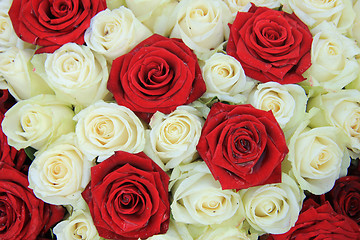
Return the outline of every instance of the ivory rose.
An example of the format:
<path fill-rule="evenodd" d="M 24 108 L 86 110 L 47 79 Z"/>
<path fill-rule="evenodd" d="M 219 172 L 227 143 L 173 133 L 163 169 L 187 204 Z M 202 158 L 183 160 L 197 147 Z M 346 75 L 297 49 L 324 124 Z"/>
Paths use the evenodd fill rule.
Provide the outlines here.
<path fill-rule="evenodd" d="M 58 240 L 75 240 L 79 239 L 88 240 L 98 240 L 102 239 L 99 236 L 90 213 L 88 209 L 84 210 L 85 209 L 74 209 L 71 214 L 68 218 L 58 223 L 53 229 L 53 231 L 56 236 Z"/>
<path fill-rule="evenodd" d="M 355 58 L 360 52 L 360 48 L 357 46 L 355 41 L 341 34 L 330 24 L 326 22 L 323 22 L 311 31 L 314 36 L 311 51 L 312 66 L 303 75 L 308 78 L 311 86 L 322 86 L 327 91 L 337 91 L 354 81 L 358 77 L 360 70 L 360 66 Z"/>
<path fill-rule="evenodd" d="M 107 9 L 100 12 L 91 19 L 90 27 L 86 31 L 84 37 L 86 43 L 89 48 L 100 54 L 104 55 L 107 59 L 112 60 L 120 56 L 129 52 L 134 47 L 143 40 L 152 35 L 152 32 L 140 22 L 128 8 L 122 6 L 119 8 L 111 10 Z"/>
<path fill-rule="evenodd" d="M 244 205 L 246 219 L 254 229 L 262 233 L 266 233 L 279 234 L 287 232 L 290 228 L 294 226 L 300 212 L 305 195 L 294 180 L 286 174 L 282 172 L 282 182 L 277 184 L 271 184 L 245 189 L 240 191 Z"/>
<path fill-rule="evenodd" d="M 294 177 L 302 189 L 307 190 L 312 193 L 318 195 L 325 193 L 331 190 L 336 180 L 341 176 L 345 176 L 350 163 L 350 159 L 345 146 L 348 140 L 347 136 L 343 133 L 341 129 L 332 126 L 312 128 L 307 127 L 309 121 L 305 121 L 299 125 L 299 126 L 290 139 L 288 145 L 289 149 L 289 153 L 286 160 L 283 165 L 284 169 L 290 169 L 289 174 Z"/>
<path fill-rule="evenodd" d="M 329 126 L 334 126 L 339 128 L 343 130 L 347 135 L 351 139 L 346 146 L 357 154 L 360 154 L 360 95 L 360 91 L 353 89 L 347 90 L 341 90 L 337 92 L 333 92 L 320 95 L 309 99 L 308 110 L 314 107 L 320 109 L 315 117 L 312 118 L 310 126 L 314 127 Z"/>
<path fill-rule="evenodd" d="M 9 91 L 14 98 L 18 100 L 22 100 L 27 99 L 38 94 L 49 94 L 53 93 L 47 84 L 37 75 L 32 72 L 31 64 L 29 63 L 34 53 L 34 50 L 28 48 L 26 49 L 22 49 L 14 46 L 8 48 L 0 53 L 0 75 L 5 79 L 0 82 L 0 89 L 9 89 Z"/>
<path fill-rule="evenodd" d="M 227 25 L 231 20 L 231 13 L 228 7 L 223 1 L 217 0 L 182 0 L 175 8 L 171 21 L 175 21 L 175 25 L 171 32 L 170 37 L 182 39 L 185 44 L 194 51 L 201 53 L 207 52 L 218 47 L 223 42 L 228 38 L 229 29 Z"/>
<path fill-rule="evenodd" d="M 339 0 L 317 1 L 289 0 L 285 0 L 284 4 L 286 12 L 291 9 L 304 23 L 310 27 L 314 27 L 324 21 L 327 21 L 335 25 L 338 30 L 342 33 L 348 33 L 352 26 L 355 16 L 355 12 L 352 6 L 352 0 Z"/>
<path fill-rule="evenodd" d="M 194 160 L 198 157 L 196 146 L 200 137 L 202 126 L 204 122 L 199 112 L 195 108 L 188 106 L 180 106 L 174 111 L 167 115 L 160 112 L 154 114 L 149 124 L 151 128 L 150 130 L 146 130 L 146 143 L 144 152 L 156 162 L 160 166 L 166 169 L 170 169 L 182 164 L 186 164 Z"/>
<path fill-rule="evenodd" d="M 215 53 L 208 59 L 204 61 L 204 65 L 202 68 L 203 77 L 206 84 L 206 93 L 201 97 L 206 98 L 211 98 L 215 96 L 219 99 L 223 101 L 238 103 L 244 103 L 246 99 L 248 93 L 254 85 L 254 81 L 247 78 L 241 65 L 236 59 L 228 55 L 220 53 Z"/>
<path fill-rule="evenodd" d="M 248 98 L 248 102 L 256 108 L 267 111 L 271 110 L 275 117 L 281 128 L 285 131 L 289 130 L 297 126 L 304 119 L 305 115 L 306 108 L 307 102 L 307 97 L 305 92 L 303 88 L 298 85 L 294 84 L 288 84 L 282 85 L 278 83 L 274 82 L 266 82 L 268 83 L 258 84 L 256 88 L 252 90 Z"/>
<path fill-rule="evenodd" d="M 104 99 L 108 93 L 106 86 L 109 74 L 107 64 L 105 57 L 99 54 L 92 52 L 89 47 L 73 43 L 69 43 L 64 45 L 51 54 L 38 54 L 33 57 L 32 62 L 35 68 L 34 71 L 41 76 L 52 89 L 59 98 L 64 99 L 75 105 L 87 106 L 101 99 Z"/>
<path fill-rule="evenodd" d="M 245 12 L 246 12 L 251 5 L 250 2 L 254 3 L 257 6 L 265 7 L 273 9 L 280 7 L 280 0 L 223 0 L 228 6 L 232 14 L 234 20 L 238 11 Z"/>
<path fill-rule="evenodd" d="M 115 151 L 126 151 L 132 153 L 137 153 L 143 151 L 145 144 L 145 131 L 143 123 L 140 120 L 132 111 L 125 107 L 118 105 L 115 103 L 107 103 L 101 100 L 80 111 L 73 119 L 77 122 L 75 130 L 77 139 L 79 143 L 79 147 L 85 155 L 87 159 L 91 161 L 96 157 L 99 156 L 97 161 L 100 162 L 114 154 Z"/>
<path fill-rule="evenodd" d="M 173 200 L 171 204 L 171 211 L 175 221 L 190 224 L 201 224 L 205 225 L 218 224 L 225 224 L 235 226 L 242 223 L 244 215 L 244 211 L 240 197 L 234 190 L 222 190 L 221 185 L 215 180 L 204 162 L 195 162 L 185 165 L 177 166 L 173 171 L 170 178 L 170 190 L 173 197 Z"/>
<path fill-rule="evenodd" d="M 72 119 L 74 115 L 71 105 L 65 103 L 61 101 L 53 95 L 37 95 L 37 96 L 18 102 L 5 113 L 5 117 L 2 123 L 2 128 L 8 139 L 9 144 L 17 149 L 21 149 L 30 146 L 38 150 L 48 145 L 62 135 L 74 131 L 75 123 Z"/>
<path fill-rule="evenodd" d="M 15 46 L 16 46 L 19 40 L 13 28 L 10 17 L 9 18 L 8 11 L 11 4 L 11 1 L 1 1 L 0 4 L 0 51 L 3 51 L 10 47 Z"/>
<path fill-rule="evenodd" d="M 62 136 L 46 148 L 36 152 L 35 158 L 29 168 L 28 178 L 29 180 L 29 186 L 34 192 L 37 197 L 48 203 L 59 205 L 66 205 L 70 204 L 74 206 L 75 204 L 81 196 L 81 192 L 83 191 L 90 180 L 90 169 L 94 163 L 84 159 L 84 154 L 79 149 L 75 134 L 73 132 Z"/>

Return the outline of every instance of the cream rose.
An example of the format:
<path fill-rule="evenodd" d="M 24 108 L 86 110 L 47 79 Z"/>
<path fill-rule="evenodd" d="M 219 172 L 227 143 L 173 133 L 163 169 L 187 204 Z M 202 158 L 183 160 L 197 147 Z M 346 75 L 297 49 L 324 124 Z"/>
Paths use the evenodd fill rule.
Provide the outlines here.
<path fill-rule="evenodd" d="M 234 190 L 222 190 L 219 182 L 214 179 L 206 165 L 205 162 L 196 162 L 185 165 L 181 165 L 175 168 L 171 174 L 169 188 L 173 197 L 173 200 L 171 204 L 171 211 L 175 221 L 184 223 L 208 225 L 213 224 L 226 224 L 229 226 L 235 226 L 242 223 L 244 219 L 243 208 L 240 196 Z"/>
<path fill-rule="evenodd" d="M 33 189 L 34 193 L 37 197 L 45 202 L 58 205 L 65 205 L 69 204 L 74 205 L 78 202 L 82 192 L 90 180 L 90 168 L 95 164 L 92 162 L 84 160 L 84 155 L 80 150 L 76 141 L 76 137 L 74 133 L 70 133 L 62 136 L 45 149 L 41 150 L 35 154 L 35 158 L 29 168 L 28 178 L 29 180 L 29 188 Z"/>
<path fill-rule="evenodd" d="M 196 159 L 198 155 L 197 153 L 196 146 L 200 138 L 202 126 L 204 122 L 199 112 L 195 108 L 188 106 L 179 106 L 175 111 L 167 115 L 160 112 L 156 112 L 151 119 L 150 124 L 151 129 L 146 131 L 146 142 L 144 152 L 160 166 L 166 169 L 170 169 L 175 167 L 180 164 L 186 164 Z"/>
<path fill-rule="evenodd" d="M 147 240 L 180 240 L 178 239 L 185 240 L 192 240 L 194 239 L 189 232 L 186 226 L 186 224 L 177 222 L 173 220 L 170 218 L 169 226 L 168 230 L 165 234 L 161 234 L 155 235 L 151 237 L 147 238 Z"/>
<path fill-rule="evenodd" d="M 298 126 L 300 122 L 304 119 L 305 115 L 307 101 L 307 97 L 305 92 L 303 88 L 298 85 L 294 84 L 290 84 L 282 85 L 278 83 L 274 82 L 269 82 L 265 83 L 260 83 L 250 94 L 248 98 L 248 102 L 256 108 L 267 111 L 271 110 L 280 126 L 284 131 L 290 130 L 294 127 Z"/>
<path fill-rule="evenodd" d="M 201 97 L 207 98 L 211 98 L 215 96 L 221 100 L 236 103 L 245 103 L 247 95 L 254 85 L 254 81 L 247 78 L 241 65 L 236 59 L 231 56 L 220 53 L 216 53 L 206 60 L 202 69 L 203 77 L 206 84 L 206 93 Z"/>
<path fill-rule="evenodd" d="M 91 215 L 88 209 L 85 210 L 81 209 L 74 209 L 71 214 L 67 219 L 60 222 L 53 228 L 53 231 L 56 236 L 58 240 L 72 240 L 72 239 L 76 240 L 80 239 L 87 240 L 98 240 L 103 239 L 99 237 L 99 236 Z"/>
<path fill-rule="evenodd" d="M 323 194 L 331 190 L 335 182 L 338 178 L 346 175 L 350 162 L 350 158 L 345 146 L 349 139 L 339 128 L 330 126 L 328 127 L 319 127 L 311 129 L 307 127 L 309 121 L 305 121 L 299 125 L 299 126 L 290 139 L 288 146 L 289 152 L 283 164 L 283 169 L 290 169 L 289 175 L 294 177 L 299 184 L 301 188 L 317 195 Z"/>
<path fill-rule="evenodd" d="M 87 46 L 96 52 L 105 56 L 107 59 L 112 60 L 128 52 L 139 43 L 148 37 L 152 35 L 152 32 L 139 21 L 130 10 L 123 6 L 113 10 L 107 9 L 96 14 L 91 20 L 90 26 L 86 31 L 84 37 Z"/>
<path fill-rule="evenodd" d="M 312 86 L 322 86 L 328 91 L 336 91 L 341 89 L 356 79 L 359 75 L 360 67 L 355 58 L 356 55 L 360 54 L 360 49 L 353 40 L 348 38 L 341 34 L 330 24 L 326 22 L 324 22 L 311 31 L 314 36 L 311 51 L 312 66 L 304 73 L 304 77 L 307 77 Z"/>
<path fill-rule="evenodd" d="M 290 177 L 284 173 L 282 175 L 282 182 L 275 184 L 269 184 L 261 186 L 253 187 L 239 191 L 244 205 L 246 219 L 254 229 L 262 233 L 281 234 L 286 232 L 293 226 L 294 226 L 299 214 L 305 194 L 299 188 L 296 182 Z"/>
<path fill-rule="evenodd" d="M 66 104 L 58 99 L 53 95 L 39 95 L 32 98 L 18 102 L 6 112 L 5 117 L 2 123 L 2 128 L 8 139 L 9 144 L 17 149 L 21 149 L 30 146 L 38 150 L 43 147 L 46 146 L 62 135 L 74 131 L 75 123 L 72 119 L 74 115 L 71 105 Z"/>
<path fill-rule="evenodd" d="M 31 49 L 22 49 L 15 47 L 11 47 L 1 52 L 0 53 L 0 74 L 3 78 L 3 81 L 0 82 L 0 89 L 9 89 L 9 91 L 14 98 L 18 100 L 23 100 L 39 94 L 43 94 L 52 93 L 52 91 L 43 80 L 37 75 L 32 72 L 31 64 L 29 62 L 35 51 Z"/>
<path fill-rule="evenodd" d="M 182 39 L 185 44 L 190 48 L 200 53 L 204 53 L 216 48 L 228 38 L 229 30 L 227 25 L 231 20 L 231 12 L 225 3 L 219 0 L 182 0 L 175 9 L 171 21 L 175 20 L 175 25 L 169 37 Z"/>
<path fill-rule="evenodd" d="M 169 24 L 169 19 L 172 14 L 175 7 L 179 1 L 177 0 L 159 0 L 155 1 L 151 0 L 126 0 L 127 7 L 133 12 L 137 19 L 150 29 L 153 32 L 165 36 L 169 36 L 170 32 L 174 25 L 175 24 Z"/>
<path fill-rule="evenodd" d="M 0 52 L 1 52 L 11 47 L 16 46 L 19 40 L 14 30 L 9 16 L 8 13 L 11 3 L 11 1 L 0 1 Z"/>
<path fill-rule="evenodd" d="M 360 31 L 357 29 L 360 29 L 360 1 L 353 1 L 353 10 L 357 13 L 355 17 L 354 23 L 352 29 L 352 33 L 351 35 L 353 39 L 355 39 L 359 47 L 360 45 Z"/>
<path fill-rule="evenodd" d="M 360 154 L 360 91 L 356 90 L 342 90 L 333 93 L 329 93 L 312 98 L 309 98 L 308 109 L 315 107 L 321 109 L 316 116 L 312 118 L 310 125 L 312 127 L 319 127 L 328 125 L 335 126 L 341 129 L 350 137 L 350 141 L 347 146 L 349 148 L 357 154 Z"/>
<path fill-rule="evenodd" d="M 39 54 L 34 56 L 32 62 L 35 67 L 35 72 L 40 75 L 61 99 L 66 99 L 71 103 L 77 105 L 87 106 L 96 101 L 104 98 L 109 93 L 106 86 L 109 74 L 106 59 L 101 55 L 93 52 L 86 46 L 81 45 L 81 46 L 74 43 L 69 43 L 64 45 L 51 54 Z"/>
<path fill-rule="evenodd" d="M 338 30 L 342 33 L 348 33 L 351 29 L 355 16 L 355 12 L 352 7 L 352 0 L 329 0 L 325 1 L 311 0 L 285 0 L 284 7 L 285 11 L 291 9 L 304 23 L 310 27 L 314 27 L 324 21 L 327 21 L 335 25 Z"/>
<path fill-rule="evenodd" d="M 247 12 L 249 9 L 251 5 L 250 6 L 250 2 L 254 3 L 256 6 L 265 7 L 273 9 L 280 7 L 280 0 L 222 0 L 227 4 L 232 14 L 234 20 L 236 16 L 238 11 L 245 12 Z"/>
<path fill-rule="evenodd" d="M 224 226 L 222 227 L 213 228 L 211 227 L 207 228 L 205 232 L 200 235 L 196 240 L 218 240 L 222 239 L 231 240 L 251 240 L 258 239 L 258 236 L 255 234 L 251 236 L 249 235 L 245 229 L 242 229 L 234 226 L 232 227 L 228 227 Z"/>
<path fill-rule="evenodd" d="M 145 131 L 144 126 L 137 116 L 130 110 L 124 106 L 120 106 L 114 103 L 107 103 L 103 101 L 98 101 L 78 113 L 73 119 L 77 122 L 75 131 L 79 143 L 79 147 L 90 161 L 95 157 L 99 156 L 98 161 L 100 162 L 106 159 L 117 151 L 126 151 L 132 153 L 137 153 L 143 151 L 145 143 Z"/>

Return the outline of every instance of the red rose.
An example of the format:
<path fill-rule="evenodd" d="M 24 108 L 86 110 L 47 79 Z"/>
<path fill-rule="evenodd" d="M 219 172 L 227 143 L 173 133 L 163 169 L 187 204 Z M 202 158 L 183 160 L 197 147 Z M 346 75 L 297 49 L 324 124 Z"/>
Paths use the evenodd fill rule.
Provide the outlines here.
<path fill-rule="evenodd" d="M 351 218 L 360 225 L 360 176 L 346 176 L 337 180 L 332 190 L 325 195 L 327 200 L 330 202 L 336 212 L 340 214 L 346 215 Z"/>
<path fill-rule="evenodd" d="M 31 189 L 28 188 L 29 182 L 28 184 L 27 176 L 6 164 L 4 163 L 0 163 L 0 239 L 5 240 L 17 240 L 21 239 L 32 240 L 37 239 L 40 233 L 43 233 L 49 230 L 49 228 L 62 219 L 65 213 L 64 207 L 56 206 L 47 204 L 35 197 Z"/>
<path fill-rule="evenodd" d="M 21 39 L 27 42 L 45 47 L 37 51 L 37 53 L 48 52 L 52 52 L 61 46 L 69 42 L 74 42 L 80 45 L 84 43 L 84 32 L 90 25 L 90 19 L 100 11 L 106 9 L 106 0 L 69 0 L 65 1 L 59 0 L 13 0 L 12 4 L 9 11 L 9 15 L 16 33 Z"/>
<path fill-rule="evenodd" d="M 297 239 L 312 239 L 323 240 L 327 239 L 336 240 L 347 240 L 345 239 L 353 240 L 360 239 L 360 227 L 350 218 L 346 216 L 341 214 L 337 214 L 332 208 L 328 201 L 323 204 L 324 205 L 319 205 L 311 199 L 309 199 L 304 202 L 303 208 L 294 227 L 293 227 L 286 233 L 278 235 L 271 235 L 270 239 L 278 240 Z"/>
<path fill-rule="evenodd" d="M 7 110 L 11 108 L 16 102 L 16 101 L 9 93 L 7 89 L 2 89 L 4 90 L 0 90 L 0 113 L 5 114 Z"/>
<path fill-rule="evenodd" d="M 121 56 L 113 61 L 108 82 L 108 88 L 113 94 L 118 104 L 126 106 L 148 121 L 153 113 L 157 111 L 165 113 L 169 113 L 176 109 L 177 106 L 191 103 L 203 95 L 206 89 L 206 86 L 202 76 L 201 70 L 198 64 L 196 55 L 179 39 L 170 39 L 156 34 L 141 42 L 131 51 L 127 54 Z"/>
<path fill-rule="evenodd" d="M 202 133 L 197 148 L 200 155 L 207 164 L 215 179 L 218 179 L 223 189 L 237 189 L 237 190 L 260 185 L 281 182 L 281 163 L 288 151 L 283 133 L 271 111 L 268 112 L 254 108 L 250 105 L 229 105 L 221 103 L 215 103 L 212 107 L 202 130 Z"/>
<path fill-rule="evenodd" d="M 239 60 L 247 76 L 251 77 L 262 82 L 274 81 L 283 84 L 296 83 L 304 80 L 302 75 L 311 65 L 311 57 L 310 52 L 312 41 L 312 36 L 308 28 L 296 15 L 270 9 L 263 7 L 257 7 L 253 4 L 248 12 L 238 12 L 235 21 L 230 27 L 230 34 L 227 46 L 227 53 Z"/>
<path fill-rule="evenodd" d="M 146 238 L 156 234 L 165 233 L 169 227 L 170 208 L 168 196 L 168 187 L 169 177 L 161 168 L 143 153 L 131 154 L 126 152 L 118 151 L 113 156 L 91 168 L 91 181 L 82 194 L 89 207 L 93 219 L 100 236 L 109 239 L 117 239 L 126 240 L 131 239 Z"/>
<path fill-rule="evenodd" d="M 22 148 L 19 152 L 14 148 L 10 146 L 9 146 L 6 135 L 3 132 L 1 127 L 0 132 L 0 162 L 2 162 L 8 164 L 9 166 L 14 167 L 18 170 L 23 170 L 25 161 L 27 157 L 25 152 Z M 3 112 L 2 114 L 0 110 L 0 121 L 1 123 L 4 117 Z"/>

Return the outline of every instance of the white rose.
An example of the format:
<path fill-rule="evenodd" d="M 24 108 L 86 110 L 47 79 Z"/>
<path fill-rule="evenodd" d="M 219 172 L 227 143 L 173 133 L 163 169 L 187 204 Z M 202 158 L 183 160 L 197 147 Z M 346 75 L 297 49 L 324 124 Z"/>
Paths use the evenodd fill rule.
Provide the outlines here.
<path fill-rule="evenodd" d="M 205 162 L 195 162 L 185 165 L 180 165 L 174 169 L 171 175 L 170 180 L 169 188 L 173 197 L 173 200 L 171 204 L 171 211 L 175 220 L 176 221 L 191 224 L 200 224 L 204 225 L 217 224 L 224 224 L 230 226 L 235 226 L 241 223 L 244 219 L 243 208 L 240 196 L 234 190 L 222 190 L 220 183 L 214 179 L 206 165 Z"/>
<path fill-rule="evenodd" d="M 195 108 L 188 106 L 180 106 L 174 111 L 167 115 L 160 112 L 156 112 L 151 119 L 150 124 L 151 130 L 146 130 L 146 142 L 144 152 L 160 166 L 166 169 L 170 169 L 175 167 L 181 163 L 182 164 L 188 163 L 196 159 L 198 155 L 197 153 L 196 146 L 200 138 L 202 126 L 204 122 L 199 112 Z"/>
<path fill-rule="evenodd" d="M 226 3 L 230 10 L 232 14 L 234 20 L 237 14 L 237 12 L 241 11 L 242 12 L 247 12 L 251 6 L 250 3 L 251 2 L 260 7 L 265 7 L 273 9 L 280 7 L 280 0 L 222 0 Z"/>
<path fill-rule="evenodd" d="M 2 123 L 2 129 L 8 139 L 9 144 L 17 149 L 21 149 L 30 146 L 38 150 L 43 147 L 49 144 L 60 136 L 67 133 L 74 131 L 75 123 L 72 119 L 74 115 L 71 106 L 59 100 L 53 95 L 39 95 L 32 98 L 18 102 L 5 113 L 5 117 Z"/>
<path fill-rule="evenodd" d="M 169 24 L 169 19 L 172 14 L 175 7 L 178 3 L 178 0 L 159 0 L 155 1 L 151 0 L 126 0 L 127 7 L 133 12 L 137 19 L 138 19 L 153 32 L 165 36 L 169 36 L 171 30 L 174 24 Z"/>
<path fill-rule="evenodd" d="M 231 21 L 231 12 L 225 3 L 219 0 L 183 0 L 176 6 L 172 20 L 175 20 L 175 25 L 171 33 L 170 37 L 175 38 L 181 38 L 186 45 L 191 49 L 202 54 L 216 48 L 228 38 L 229 32 L 229 28 L 227 24 Z"/>
<path fill-rule="evenodd" d="M 312 127 L 318 127 L 322 126 L 327 125 L 335 126 L 341 129 L 350 137 L 350 141 L 347 147 L 348 147 L 356 153 L 360 155 L 360 91 L 356 90 L 342 90 L 332 93 L 328 93 L 323 95 L 319 95 L 314 98 L 310 98 L 308 104 L 308 109 L 315 107 L 321 109 L 316 116 L 312 118 L 310 125 Z"/>
<path fill-rule="evenodd" d="M 312 86 L 322 86 L 328 91 L 336 91 L 341 89 L 353 81 L 358 77 L 360 69 L 359 65 L 355 58 L 356 54 L 360 54 L 360 49 L 353 40 L 348 38 L 341 34 L 330 24 L 326 22 L 324 22 L 311 31 L 314 36 L 311 51 L 312 66 L 304 73 L 304 77 L 307 77 Z"/>
<path fill-rule="evenodd" d="M 80 111 L 73 119 L 77 122 L 75 131 L 79 144 L 80 148 L 85 154 L 90 161 L 96 156 L 100 156 L 98 160 L 100 162 L 106 159 L 117 151 L 124 151 L 132 153 L 137 153 L 143 151 L 145 143 L 145 131 L 144 126 L 137 116 L 130 110 L 124 106 L 120 106 L 115 103 L 107 103 L 103 101 L 99 101 Z"/>
<path fill-rule="evenodd" d="M 113 10 L 107 9 L 96 14 L 91 20 L 90 26 L 86 31 L 84 37 L 87 46 L 96 52 L 104 55 L 107 59 L 112 60 L 122 55 L 127 53 L 135 47 L 139 43 L 148 37 L 152 35 L 151 31 L 140 22 L 128 8 L 122 7 Z"/>
<path fill-rule="evenodd" d="M 220 53 L 214 53 L 209 59 L 205 60 L 205 64 L 202 68 L 203 77 L 206 84 L 206 93 L 201 97 L 207 98 L 211 98 L 217 96 L 220 100 L 225 101 L 237 103 L 245 103 L 247 93 L 249 92 L 254 85 L 254 81 L 247 78 L 241 65 L 236 59 L 231 56 Z"/>
<path fill-rule="evenodd" d="M 247 232 L 244 230 L 234 226 L 230 227 L 220 227 L 214 228 L 210 227 L 195 240 L 247 240 L 258 239 L 256 235 L 256 237 L 248 236 Z"/>
<path fill-rule="evenodd" d="M 354 22 L 352 29 L 352 33 L 351 35 L 353 39 L 355 39 L 359 47 L 360 45 L 360 31 L 357 29 L 360 29 L 360 1 L 353 1 L 353 10 L 354 10 L 356 14 Z"/>
<path fill-rule="evenodd" d="M 42 76 L 43 78 L 54 91 L 57 96 L 68 101 L 73 104 L 87 106 L 96 101 L 104 98 L 109 93 L 107 89 L 107 82 L 109 74 L 106 59 L 101 55 L 93 52 L 86 46 L 73 43 L 67 43 L 53 53 L 51 54 L 38 54 L 34 56 L 32 62 L 35 67 L 35 72 Z"/>
<path fill-rule="evenodd" d="M 95 164 L 92 162 L 84 160 L 84 155 L 80 150 L 76 141 L 76 137 L 74 133 L 68 133 L 70 134 L 63 135 L 45 149 L 41 150 L 35 154 L 35 158 L 29 168 L 28 178 L 29 180 L 29 188 L 33 189 L 35 195 L 40 199 L 47 203 L 59 205 L 65 205 L 69 204 L 74 205 L 78 202 L 82 192 L 90 180 L 90 168 Z"/>
<path fill-rule="evenodd" d="M 310 27 L 314 27 L 324 21 L 327 21 L 335 25 L 338 30 L 342 33 L 346 33 L 350 31 L 355 17 L 355 12 L 352 7 L 352 0 L 329 0 L 325 1 L 309 0 L 306 1 L 302 0 L 285 0 L 284 8 L 287 12 L 290 8 L 304 23 Z"/>
<path fill-rule="evenodd" d="M 266 83 L 261 83 L 249 94 L 248 102 L 256 108 L 262 110 L 267 111 L 271 110 L 280 126 L 284 131 L 290 130 L 294 127 L 298 126 L 300 122 L 304 119 L 305 115 L 307 101 L 307 97 L 305 92 L 303 88 L 298 85 L 294 84 L 288 84 L 284 85 L 274 82 L 268 82 Z"/>
<path fill-rule="evenodd" d="M 169 226 L 168 231 L 164 234 L 153 235 L 153 236 L 148 238 L 147 240 L 193 240 L 193 238 L 189 232 L 186 226 L 186 224 L 177 222 L 173 220 L 170 218 Z"/>
<path fill-rule="evenodd" d="M 0 52 L 5 50 L 13 46 L 16 46 L 19 40 L 13 28 L 12 23 L 8 14 L 9 8 L 11 4 L 11 1 L 0 1 Z"/>
<path fill-rule="evenodd" d="M 76 240 L 80 239 L 87 240 L 98 240 L 102 239 L 99 236 L 91 215 L 88 209 L 87 210 L 79 209 L 74 209 L 71 214 L 67 219 L 60 222 L 53 228 L 53 231 L 56 236 L 58 240 L 69 240 L 73 239 Z"/>
<path fill-rule="evenodd" d="M 9 91 L 14 98 L 18 100 L 23 100 L 42 93 L 52 93 L 52 91 L 43 80 L 37 75 L 32 73 L 31 63 L 29 62 L 35 51 L 31 49 L 20 49 L 16 47 L 11 47 L 0 53 L 0 74 L 4 79 L 0 83 L 0 89 L 9 89 Z"/>
<path fill-rule="evenodd" d="M 345 146 L 348 140 L 347 136 L 338 128 L 329 126 L 330 127 L 319 127 L 311 129 L 306 127 L 310 121 L 305 121 L 299 125 L 299 126 L 290 139 L 288 146 L 289 152 L 286 159 L 283 163 L 283 169 L 290 169 L 289 175 L 293 176 L 299 184 L 301 188 L 317 195 L 323 194 L 331 190 L 335 182 L 338 178 L 346 175 L 350 162 L 350 158 Z"/>
<path fill-rule="evenodd" d="M 246 219 L 255 230 L 264 233 L 281 234 L 287 232 L 290 228 L 294 226 L 300 212 L 303 200 L 305 196 L 302 190 L 300 190 L 296 182 L 286 174 L 282 172 L 282 182 L 275 184 L 269 184 L 261 186 L 253 187 L 239 191 L 244 205 Z"/>

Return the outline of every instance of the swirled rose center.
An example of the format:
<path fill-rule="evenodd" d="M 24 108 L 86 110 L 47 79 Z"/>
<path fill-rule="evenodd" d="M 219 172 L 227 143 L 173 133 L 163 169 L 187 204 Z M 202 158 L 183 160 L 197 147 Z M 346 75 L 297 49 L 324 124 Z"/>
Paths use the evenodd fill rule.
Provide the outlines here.
<path fill-rule="evenodd" d="M 72 1 L 64 0 L 54 0 L 49 2 L 53 4 L 50 7 L 51 14 L 56 18 L 58 18 L 66 16 L 67 13 L 73 9 Z"/>
<path fill-rule="evenodd" d="M 87 235 L 88 229 L 87 225 L 83 222 L 78 222 L 73 225 L 73 235 L 74 239 L 87 239 Z"/>

